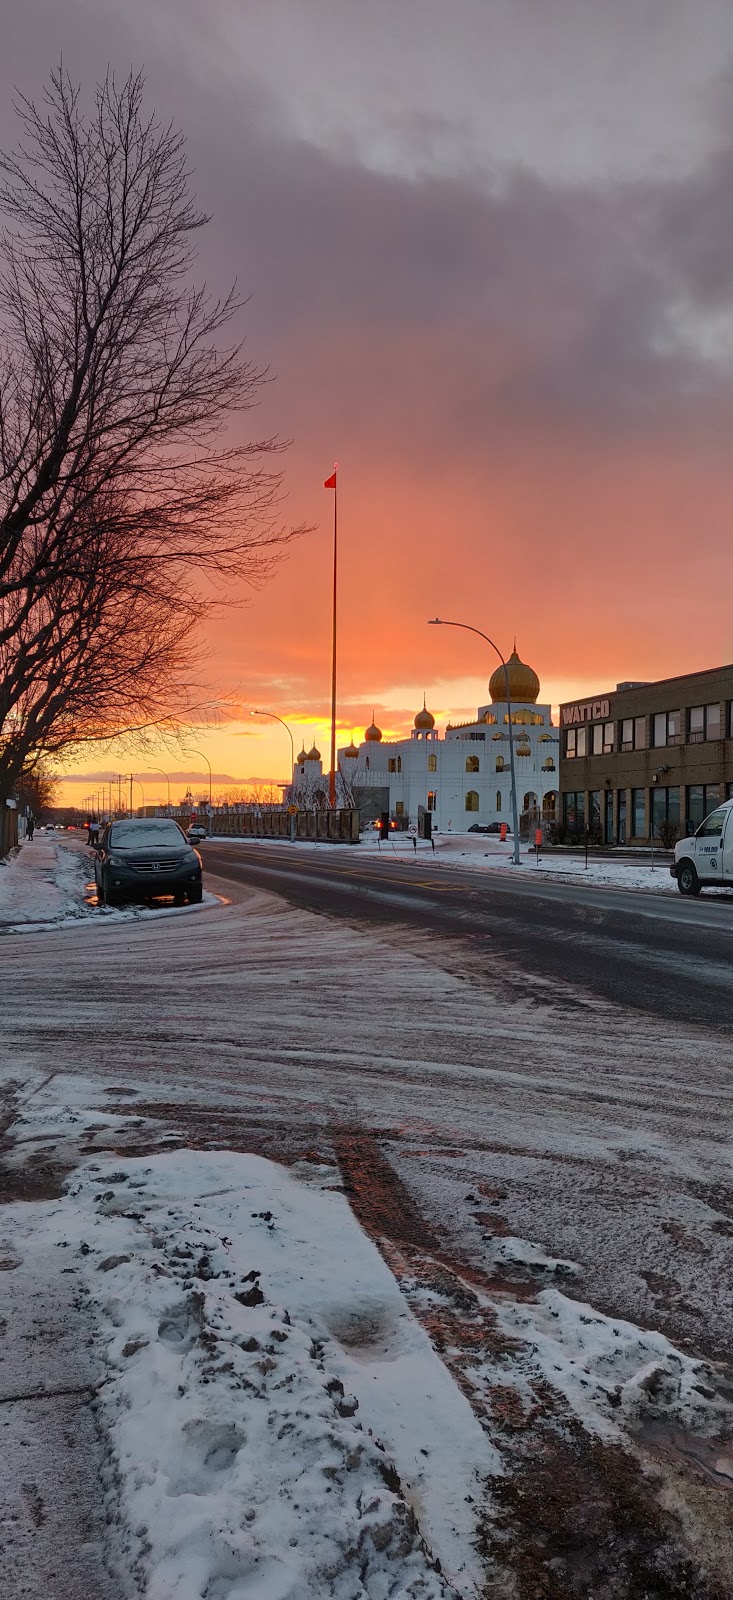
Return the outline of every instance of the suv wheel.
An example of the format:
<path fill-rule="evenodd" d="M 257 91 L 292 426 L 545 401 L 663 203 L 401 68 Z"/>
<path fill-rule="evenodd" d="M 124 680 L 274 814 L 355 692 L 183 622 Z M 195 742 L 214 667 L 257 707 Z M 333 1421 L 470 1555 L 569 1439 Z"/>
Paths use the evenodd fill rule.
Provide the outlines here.
<path fill-rule="evenodd" d="M 698 896 L 701 891 L 701 886 L 693 861 L 685 860 L 679 864 L 677 876 L 677 883 L 680 893 L 685 896 Z"/>

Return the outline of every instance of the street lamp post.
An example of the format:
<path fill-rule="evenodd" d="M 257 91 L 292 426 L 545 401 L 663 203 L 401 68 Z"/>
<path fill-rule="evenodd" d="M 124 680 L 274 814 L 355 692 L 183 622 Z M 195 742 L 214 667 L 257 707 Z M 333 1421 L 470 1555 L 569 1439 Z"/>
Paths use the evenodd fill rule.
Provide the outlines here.
<path fill-rule="evenodd" d="M 170 780 L 167 774 L 161 769 L 156 769 L 154 768 L 149 770 L 151 770 L 162 775 L 166 779 L 167 787 L 167 796 L 168 794 L 167 805 L 169 810 L 171 809 Z"/>
<path fill-rule="evenodd" d="M 198 750 L 189 750 L 189 754 L 197 756 L 205 761 L 209 772 L 209 808 L 210 814 L 212 809 L 212 771 L 210 762 L 204 753 Z"/>
<path fill-rule="evenodd" d="M 508 669 L 505 659 L 494 642 L 489 636 L 473 626 L 436 617 L 429 620 L 429 625 L 442 625 L 456 627 L 475 633 L 488 643 L 498 656 L 504 671 L 509 734 L 511 785 L 512 818 L 514 838 L 513 861 L 515 865 L 521 865 L 519 846 L 519 833 L 515 761 L 512 716 Z"/>
<path fill-rule="evenodd" d="M 256 709 L 251 711 L 250 715 L 263 716 L 267 716 L 277 721 L 285 728 L 290 740 L 291 748 L 291 783 L 295 765 L 294 748 L 294 741 L 292 732 L 289 726 L 279 715 L 268 710 L 258 710 Z M 295 842 L 295 818 L 291 817 L 291 841 Z"/>

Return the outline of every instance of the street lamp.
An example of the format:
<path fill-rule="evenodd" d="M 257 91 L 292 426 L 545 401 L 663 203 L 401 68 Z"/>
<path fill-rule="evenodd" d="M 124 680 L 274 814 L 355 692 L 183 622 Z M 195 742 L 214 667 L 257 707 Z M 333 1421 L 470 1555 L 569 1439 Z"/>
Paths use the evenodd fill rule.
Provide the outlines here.
<path fill-rule="evenodd" d="M 212 811 L 212 771 L 210 762 L 204 753 L 198 750 L 191 750 L 186 753 L 197 756 L 205 761 L 209 772 L 209 810 Z"/>
<path fill-rule="evenodd" d="M 149 770 L 151 770 L 162 775 L 166 780 L 168 797 L 167 804 L 169 811 L 171 808 L 170 785 L 170 780 L 167 774 L 161 769 L 156 769 L 154 768 Z"/>
<path fill-rule="evenodd" d="M 266 716 L 278 721 L 287 730 L 291 745 L 291 765 L 293 772 L 295 763 L 294 752 L 294 744 L 292 732 L 287 723 L 278 715 L 268 710 L 252 710 L 250 714 L 260 716 Z"/>
<path fill-rule="evenodd" d="M 519 833 L 513 729 L 508 670 L 506 661 L 496 645 L 486 634 L 471 625 L 437 618 L 428 619 L 429 625 L 441 625 L 457 627 L 476 634 L 487 642 L 498 656 L 504 670 L 509 735 L 512 815 L 514 839 L 513 860 L 515 865 L 521 865 L 519 849 Z"/>

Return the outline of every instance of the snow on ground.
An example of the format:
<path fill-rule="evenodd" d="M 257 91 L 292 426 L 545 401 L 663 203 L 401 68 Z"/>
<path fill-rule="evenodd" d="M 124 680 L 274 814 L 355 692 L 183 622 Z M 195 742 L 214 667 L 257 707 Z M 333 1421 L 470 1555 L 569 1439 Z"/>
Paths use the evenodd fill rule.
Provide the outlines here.
<path fill-rule="evenodd" d="M 66 1199 L 45 1206 L 48 1231 L 69 1247 L 67 1258 L 82 1269 L 105 1374 L 97 1389 L 97 1416 L 110 1453 L 106 1503 L 115 1527 L 119 1561 L 150 1600 L 311 1600 L 404 1597 L 472 1596 L 481 1593 L 485 1572 L 473 1548 L 474 1512 L 483 1502 L 485 1480 L 500 1470 L 499 1458 L 405 1301 L 389 1271 L 325 1172 L 325 1188 L 306 1182 L 257 1156 L 183 1151 L 78 1168 Z"/>
<path fill-rule="evenodd" d="M 98 927 L 160 916 L 162 911 L 167 915 L 182 915 L 221 903 L 221 897 L 205 891 L 201 904 L 176 907 L 169 904 L 157 906 L 129 905 L 115 908 L 96 905 L 92 857 L 76 845 L 68 846 L 37 835 L 33 841 L 25 841 L 14 855 L 0 862 L 0 930 L 6 933 L 38 932 L 76 926 L 81 919 L 94 919 Z"/>
<path fill-rule="evenodd" d="M 539 1375 L 564 1395 L 586 1428 L 619 1438 L 620 1428 L 634 1430 L 644 1423 L 661 1419 L 699 1437 L 733 1434 L 733 1403 L 712 1366 L 683 1354 L 660 1332 L 643 1330 L 624 1319 L 605 1316 L 589 1305 L 568 1298 L 554 1287 L 542 1291 L 534 1304 L 504 1304 L 498 1309 L 499 1321 L 506 1332 L 530 1345 Z"/>

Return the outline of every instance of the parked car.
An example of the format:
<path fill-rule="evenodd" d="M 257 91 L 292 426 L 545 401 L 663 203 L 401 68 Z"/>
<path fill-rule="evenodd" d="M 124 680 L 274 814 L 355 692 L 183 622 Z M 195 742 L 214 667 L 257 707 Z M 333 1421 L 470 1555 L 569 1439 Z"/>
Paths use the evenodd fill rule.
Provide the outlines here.
<path fill-rule="evenodd" d="M 472 833 L 487 834 L 500 834 L 502 826 L 500 822 L 495 821 L 487 825 L 472 824 L 467 831 Z M 510 833 L 511 829 L 507 826 L 507 832 Z"/>
<path fill-rule="evenodd" d="M 165 895 L 173 895 L 177 903 L 200 903 L 202 899 L 202 863 L 197 851 L 190 846 L 181 828 L 171 818 L 141 818 L 115 821 L 105 826 L 95 854 L 95 879 L 100 903 L 111 905 Z"/>
<path fill-rule="evenodd" d="M 207 838 L 207 829 L 202 823 L 192 823 L 186 831 L 186 837 L 190 843 L 199 842 Z"/>

